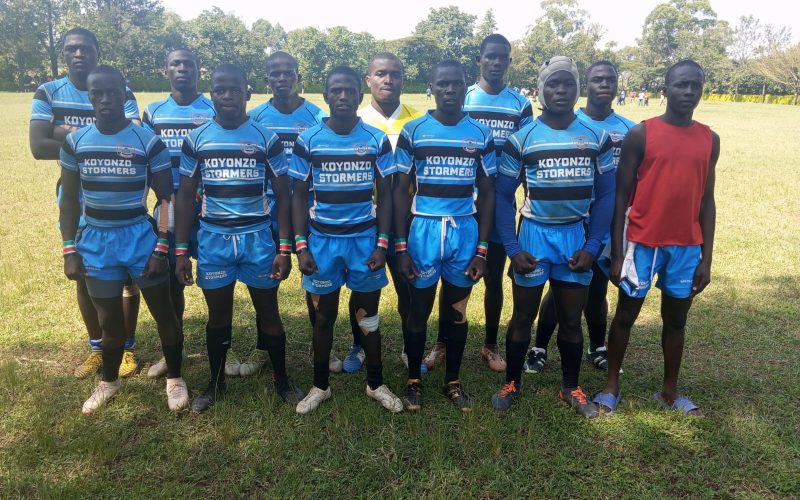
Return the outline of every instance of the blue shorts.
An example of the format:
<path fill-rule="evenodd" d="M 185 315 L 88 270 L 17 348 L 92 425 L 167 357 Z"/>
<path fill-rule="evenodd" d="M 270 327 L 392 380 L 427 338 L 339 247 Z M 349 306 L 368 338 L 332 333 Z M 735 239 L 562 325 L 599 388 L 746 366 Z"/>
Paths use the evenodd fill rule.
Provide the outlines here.
<path fill-rule="evenodd" d="M 524 287 L 534 287 L 541 286 L 550 279 L 588 286 L 592 277 L 592 270 L 580 273 L 573 272 L 569 267 L 569 260 L 575 252 L 583 248 L 585 241 L 585 231 L 583 221 L 565 225 L 551 225 L 541 224 L 524 218 L 520 227 L 519 240 L 520 248 L 540 260 L 534 270 L 526 274 L 514 273 L 514 280 L 517 285 Z"/>
<path fill-rule="evenodd" d="M 364 236 L 350 237 L 341 237 L 324 235 L 313 233 L 308 236 L 308 246 L 318 268 L 318 272 L 310 276 L 303 275 L 301 287 L 310 293 L 324 295 L 334 292 L 346 284 L 350 290 L 358 292 L 372 292 L 380 289 L 388 285 L 388 279 L 384 268 L 374 271 L 370 271 L 367 264 L 368 259 L 376 247 L 377 235 L 373 234 Z"/>
<path fill-rule="evenodd" d="M 677 246 L 651 247 L 641 244 L 631 243 L 635 245 L 633 252 L 633 265 L 634 277 L 629 271 L 620 282 L 620 288 L 629 296 L 635 298 L 645 298 L 652 285 L 653 276 L 658 275 L 657 287 L 661 289 L 664 294 L 674 298 L 686 298 L 691 297 L 695 271 L 701 260 L 701 249 L 700 245 L 690 246 Z M 627 262 L 622 266 L 625 269 Z"/>
<path fill-rule="evenodd" d="M 145 220 L 128 226 L 107 228 L 88 225 L 80 229 L 76 237 L 76 248 L 81 257 L 89 279 L 104 281 L 125 281 L 130 277 L 143 289 L 168 279 L 168 274 L 149 279 L 140 278 L 155 248 L 157 236 L 150 222 Z"/>
<path fill-rule="evenodd" d="M 199 287 L 205 289 L 213 289 L 225 287 L 238 280 L 249 286 L 261 289 L 275 288 L 280 282 L 271 278 L 272 266 L 276 253 L 270 229 L 267 227 L 254 232 L 235 234 L 216 233 L 200 228 L 198 232 L 197 282 Z"/>
<path fill-rule="evenodd" d="M 408 252 L 420 274 L 411 284 L 416 288 L 427 288 L 436 284 L 440 276 L 450 284 L 464 288 L 473 286 L 476 282 L 464 274 L 475 255 L 478 241 L 478 225 L 473 215 L 467 216 L 445 217 L 415 216 L 410 227 L 408 241 Z"/>

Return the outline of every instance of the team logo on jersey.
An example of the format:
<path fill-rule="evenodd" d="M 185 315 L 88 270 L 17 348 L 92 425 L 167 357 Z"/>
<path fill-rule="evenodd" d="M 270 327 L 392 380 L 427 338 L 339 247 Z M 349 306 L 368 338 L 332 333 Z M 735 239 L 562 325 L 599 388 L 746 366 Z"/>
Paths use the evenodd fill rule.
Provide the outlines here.
<path fill-rule="evenodd" d="M 305 123 L 299 122 L 295 124 L 295 131 L 299 134 L 303 132 L 309 128 L 307 124 Z"/>
<path fill-rule="evenodd" d="M 589 141 L 587 137 L 583 136 L 575 136 L 572 141 L 575 147 L 581 150 L 585 149 L 589 146 Z"/>
<path fill-rule="evenodd" d="M 471 154 L 476 152 L 479 145 L 478 141 L 471 139 L 464 139 L 462 142 L 462 149 L 466 152 Z"/>
<path fill-rule="evenodd" d="M 365 143 L 359 143 L 354 145 L 354 150 L 357 156 L 362 156 L 366 155 L 369 151 L 369 145 Z"/>
<path fill-rule="evenodd" d="M 191 118 L 192 123 L 196 126 L 200 126 L 204 124 L 208 121 L 209 117 L 203 114 L 199 113 L 194 113 Z"/>
<path fill-rule="evenodd" d="M 613 143 L 618 143 L 622 142 L 626 134 L 615 131 L 609 134 L 611 139 Z"/>
<path fill-rule="evenodd" d="M 119 145 L 116 149 L 117 154 L 122 158 L 126 159 L 130 159 L 134 156 L 135 150 L 133 146 L 125 145 Z"/>
<path fill-rule="evenodd" d="M 252 155 L 256 153 L 257 149 L 257 147 L 255 144 L 247 142 L 243 142 L 240 144 L 240 148 L 242 152 L 248 155 Z"/>

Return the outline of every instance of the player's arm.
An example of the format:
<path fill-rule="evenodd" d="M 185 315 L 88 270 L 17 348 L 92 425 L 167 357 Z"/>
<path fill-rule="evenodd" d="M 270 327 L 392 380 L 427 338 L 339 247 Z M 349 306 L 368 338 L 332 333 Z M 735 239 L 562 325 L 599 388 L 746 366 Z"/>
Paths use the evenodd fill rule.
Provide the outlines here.
<path fill-rule="evenodd" d="M 278 280 L 285 280 L 291 272 L 291 190 L 288 175 L 288 165 L 283 146 L 274 133 L 267 146 L 268 167 L 270 168 L 272 186 L 278 213 L 278 228 L 279 246 L 276 250 L 276 255 L 272 265 L 271 278 Z M 264 195 L 266 197 L 266 185 Z"/>
<path fill-rule="evenodd" d="M 194 199 L 200 176 L 199 163 L 191 141 L 189 137 L 183 143 L 180 168 L 180 181 L 179 188 L 175 196 L 175 220 L 176 264 L 175 274 L 178 282 L 185 286 L 193 285 L 192 266 L 189 257 L 188 246 L 191 229 L 195 219 Z"/>
<path fill-rule="evenodd" d="M 699 218 L 703 240 L 701 247 L 702 256 L 701 261 L 695 272 L 692 289 L 693 296 L 702 292 L 711 281 L 711 267 L 715 234 L 716 214 L 716 208 L 714 191 L 715 185 L 715 168 L 720 154 L 720 137 L 712 131 L 712 151 L 704 194 L 701 202 Z"/>
<path fill-rule="evenodd" d="M 64 147 L 60 148 L 59 161 L 61 168 L 62 191 L 59 206 L 59 215 L 60 229 L 64 246 L 64 272 L 67 277 L 72 280 L 84 279 L 87 275 L 80 255 L 75 248 L 75 241 L 79 224 L 80 212 L 79 194 L 80 190 L 80 177 L 78 163 L 71 144 L 65 142 Z"/>
<path fill-rule="evenodd" d="M 616 190 L 611 229 L 611 260 L 610 279 L 615 285 L 619 284 L 623 258 L 624 229 L 626 213 L 631 194 L 635 188 L 638 169 L 644 157 L 645 145 L 645 127 L 643 123 L 632 127 L 623 141 L 620 159 L 616 175 Z"/>
<path fill-rule="evenodd" d="M 407 222 L 411 204 L 409 193 L 411 178 L 414 172 L 415 164 L 413 152 L 413 146 L 409 138 L 408 129 L 404 127 L 398 139 L 395 151 L 395 161 L 397 168 L 397 172 L 394 176 L 392 188 L 393 214 L 393 230 L 395 242 L 395 250 L 398 272 L 405 281 L 410 282 L 415 280 L 419 273 L 407 252 L 408 227 Z"/>
<path fill-rule="evenodd" d="M 164 144 L 158 136 L 153 135 L 147 146 L 148 167 L 151 187 L 156 195 L 159 205 L 157 225 L 158 241 L 153 253 L 148 261 L 142 274 L 143 278 L 151 278 L 165 273 L 169 271 L 167 260 L 169 249 L 169 233 L 174 231 L 174 215 L 173 190 L 171 168 L 171 159 L 168 151 Z"/>
<path fill-rule="evenodd" d="M 389 239 L 388 235 L 393 223 L 393 195 L 392 188 L 393 180 L 396 170 L 393 152 L 388 137 L 383 136 L 374 171 L 376 198 L 376 215 L 379 234 L 377 244 L 367 262 L 369 269 L 373 271 L 384 267 L 388 248 Z"/>
<path fill-rule="evenodd" d="M 520 151 L 521 147 L 515 134 L 505 143 L 498 170 L 498 174 L 495 180 L 495 225 L 501 240 L 511 261 L 515 272 L 522 274 L 532 271 L 539 261 L 533 256 L 520 248 L 515 224 L 516 220 L 515 198 L 517 189 L 522 181 L 523 171 L 522 159 Z"/>
<path fill-rule="evenodd" d="M 31 120 L 29 127 L 29 143 L 31 152 L 34 158 L 38 160 L 55 160 L 59 159 L 59 151 L 67 135 L 76 129 L 72 127 L 64 126 L 54 126 L 51 122 L 43 120 Z"/>
<path fill-rule="evenodd" d="M 302 138 L 298 137 L 294 144 L 291 165 L 288 173 L 294 180 L 291 198 L 291 218 L 292 226 L 295 236 L 295 247 L 298 257 L 298 267 L 303 275 L 311 275 L 318 271 L 317 266 L 307 244 L 309 210 L 308 201 L 311 179 L 310 154 Z"/>

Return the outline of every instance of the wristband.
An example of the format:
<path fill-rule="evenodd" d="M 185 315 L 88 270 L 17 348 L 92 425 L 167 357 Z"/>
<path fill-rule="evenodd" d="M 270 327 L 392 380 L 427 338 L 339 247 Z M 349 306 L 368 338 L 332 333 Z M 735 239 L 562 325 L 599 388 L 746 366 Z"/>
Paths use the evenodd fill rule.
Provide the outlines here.
<path fill-rule="evenodd" d="M 279 244 L 278 253 L 281 255 L 291 255 L 292 248 L 292 244 L 290 239 L 280 239 Z"/>
<path fill-rule="evenodd" d="M 407 243 L 406 238 L 395 238 L 395 254 L 397 255 L 401 255 L 407 252 L 408 248 L 408 244 Z"/>
<path fill-rule="evenodd" d="M 175 255 L 178 256 L 184 255 L 188 255 L 189 251 L 189 247 L 188 243 L 176 243 L 175 246 Z"/>
<path fill-rule="evenodd" d="M 305 236 L 300 235 L 296 235 L 295 238 L 295 243 L 296 253 L 299 254 L 304 250 L 308 250 L 308 246 L 307 241 Z"/>
<path fill-rule="evenodd" d="M 380 233 L 378 236 L 376 246 L 384 250 L 388 250 L 389 246 L 389 235 L 384 233 Z"/>
<path fill-rule="evenodd" d="M 76 245 L 74 240 L 64 240 L 63 243 L 62 255 L 65 256 L 72 254 L 77 253 Z"/>
<path fill-rule="evenodd" d="M 477 245 L 476 250 L 475 257 L 477 257 L 481 258 L 485 260 L 488 252 L 488 243 L 483 241 L 479 241 Z"/>
<path fill-rule="evenodd" d="M 158 253 L 164 254 L 168 254 L 169 250 L 169 242 L 167 239 L 159 238 L 157 241 L 154 251 Z"/>

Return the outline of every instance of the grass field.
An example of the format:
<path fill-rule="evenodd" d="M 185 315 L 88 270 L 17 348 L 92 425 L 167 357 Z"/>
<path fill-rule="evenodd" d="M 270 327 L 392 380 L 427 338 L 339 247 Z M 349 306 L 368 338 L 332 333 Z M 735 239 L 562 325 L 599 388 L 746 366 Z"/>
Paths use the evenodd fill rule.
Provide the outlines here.
<path fill-rule="evenodd" d="M 477 286 L 469 309 L 470 337 L 463 367 L 463 382 L 477 402 L 472 415 L 461 415 L 440 396 L 441 370 L 426 376 L 426 405 L 420 414 L 390 415 L 364 395 L 365 374 L 331 376 L 334 397 L 313 414 L 302 418 L 274 396 L 268 376 L 232 380 L 227 400 L 203 415 L 168 414 L 162 381 L 150 381 L 143 372 L 124 382 L 121 394 L 94 418 L 82 417 L 79 408 L 97 381 L 73 379 L 71 370 L 87 353 L 86 336 L 74 302 L 74 285 L 63 277 L 53 188 L 59 172 L 54 162 L 34 161 L 29 153 L 27 131 L 31 94 L 1 94 L 4 117 L 0 132 L 0 497 L 235 497 L 527 497 L 800 497 L 800 215 L 800 169 L 797 158 L 800 107 L 702 102 L 695 118 L 712 125 L 723 141 L 717 176 L 718 219 L 712 284 L 695 302 L 689 321 L 681 389 L 704 407 L 705 420 L 659 411 L 651 398 L 661 381 L 659 293 L 653 292 L 633 333 L 623 377 L 624 401 L 616 417 L 589 422 L 578 418 L 555 397 L 560 380 L 558 351 L 553 348 L 546 373 L 524 377 L 525 393 L 506 417 L 495 416 L 488 400 L 504 378 L 483 368 L 477 353 L 483 336 L 482 286 Z M 289 370 L 306 391 L 311 383 L 309 328 L 296 268 L 281 289 L 281 309 L 289 338 Z M 205 386 L 208 372 L 204 344 L 205 305 L 197 288 L 188 290 L 186 320 L 187 381 L 194 394 Z M 387 287 L 381 307 L 386 384 L 400 392 L 406 377 L 398 356 L 402 341 L 393 292 Z M 233 350 L 244 356 L 254 345 L 254 317 L 244 288 L 237 289 Z M 154 323 L 142 306 L 138 334 L 138 356 L 143 367 L 160 357 Z M 603 375 L 584 362 L 582 384 L 588 394 L 602 388 Z M 335 350 L 342 358 L 351 339 L 345 314 L 340 314 Z M 660 113 L 657 104 L 646 108 L 626 106 L 620 112 L 636 120 Z M 407 102 L 424 109 L 426 97 L 414 95 Z M 142 93 L 140 107 L 161 96 Z M 511 312 L 505 307 L 502 332 Z"/>

